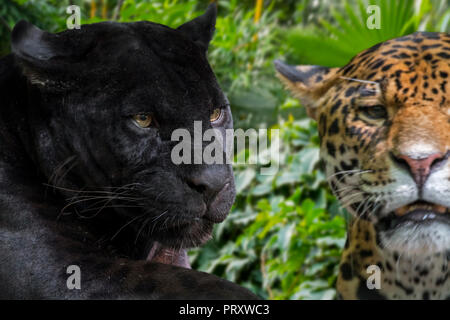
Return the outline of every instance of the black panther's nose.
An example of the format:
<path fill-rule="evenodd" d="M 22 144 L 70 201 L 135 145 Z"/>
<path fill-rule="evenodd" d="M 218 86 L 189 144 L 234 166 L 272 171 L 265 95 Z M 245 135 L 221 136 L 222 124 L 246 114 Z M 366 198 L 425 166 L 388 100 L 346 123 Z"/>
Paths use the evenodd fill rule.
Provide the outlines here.
<path fill-rule="evenodd" d="M 232 174 L 229 166 L 225 165 L 209 165 L 200 170 L 193 173 L 187 182 L 190 187 L 203 195 L 206 203 L 208 203 L 213 200 L 220 191 L 224 188 L 226 184 L 231 182 Z"/>
<path fill-rule="evenodd" d="M 190 188 L 198 192 L 203 196 L 203 200 L 207 207 L 203 217 L 215 223 L 220 223 L 225 219 L 235 199 L 236 194 L 232 169 L 230 165 L 206 165 L 200 167 L 198 171 L 192 172 L 187 182 Z"/>

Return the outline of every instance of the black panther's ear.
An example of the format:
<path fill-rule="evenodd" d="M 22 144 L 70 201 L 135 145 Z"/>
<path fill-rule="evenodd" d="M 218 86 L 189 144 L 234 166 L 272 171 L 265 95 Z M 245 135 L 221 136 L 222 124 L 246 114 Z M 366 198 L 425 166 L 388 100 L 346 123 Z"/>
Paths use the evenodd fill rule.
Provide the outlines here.
<path fill-rule="evenodd" d="M 45 61 L 58 56 L 63 56 L 67 54 L 58 42 L 58 34 L 54 34 L 43 31 L 27 21 L 22 20 L 17 23 L 12 31 L 11 38 L 11 45 L 13 54 L 14 54 L 20 58 L 30 62 L 34 60 Z"/>
<path fill-rule="evenodd" d="M 204 14 L 178 27 L 177 30 L 179 30 L 194 41 L 196 44 L 206 52 L 208 48 L 209 43 L 213 36 L 215 29 L 215 25 L 217 14 L 217 7 L 215 3 L 211 3 Z"/>
<path fill-rule="evenodd" d="M 318 102 L 320 99 L 332 85 L 337 78 L 336 74 L 339 68 L 332 68 L 310 65 L 303 65 L 295 66 L 286 64 L 279 60 L 275 60 L 274 62 L 277 74 L 280 79 L 293 94 L 293 95 L 299 99 L 306 108 L 308 114 L 311 118 L 316 119 L 317 113 Z"/>
<path fill-rule="evenodd" d="M 21 20 L 15 26 L 11 34 L 11 46 L 12 52 L 19 62 L 25 76 L 35 85 L 57 88 L 61 88 L 66 85 L 71 81 L 67 76 L 64 76 L 66 69 L 66 64 L 70 62 L 73 58 L 87 50 L 89 41 L 80 41 L 81 34 L 75 30 L 70 30 L 70 34 L 66 32 L 54 34 L 42 30 L 27 21 Z"/>

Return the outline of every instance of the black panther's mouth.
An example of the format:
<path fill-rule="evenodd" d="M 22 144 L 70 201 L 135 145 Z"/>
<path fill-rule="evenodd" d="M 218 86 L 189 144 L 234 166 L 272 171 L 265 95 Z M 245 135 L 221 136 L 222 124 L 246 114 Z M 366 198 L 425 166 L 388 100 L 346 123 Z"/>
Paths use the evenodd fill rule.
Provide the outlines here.
<path fill-rule="evenodd" d="M 191 202 L 180 202 L 167 207 L 164 212 L 156 214 L 144 221 L 151 221 L 144 225 L 136 225 L 135 228 L 137 233 L 144 236 L 151 242 L 156 241 L 164 248 L 164 252 L 176 252 L 171 256 L 177 256 L 179 251 L 186 248 L 195 247 L 203 244 L 210 239 L 213 230 L 214 224 L 222 222 L 227 216 L 234 201 L 235 195 L 234 185 L 232 181 L 226 181 L 219 192 L 209 199 L 205 197 L 202 199 L 197 193 L 196 198 L 191 198 Z"/>
<path fill-rule="evenodd" d="M 398 227 L 406 223 L 409 223 L 414 225 L 434 223 L 436 222 L 441 223 L 445 223 L 450 224 L 450 209 L 447 207 L 423 201 L 417 201 L 415 202 L 397 209 L 391 214 L 387 217 L 382 220 L 384 224 L 386 229 L 393 229 Z"/>
<path fill-rule="evenodd" d="M 214 224 L 222 222 L 228 214 L 234 199 L 234 189 L 231 184 L 226 184 L 220 192 L 216 195 L 212 201 L 201 207 L 197 207 L 195 212 L 188 210 L 184 213 L 177 212 L 173 213 L 168 212 L 165 216 L 154 223 L 156 224 L 148 227 L 152 230 L 151 234 L 153 239 L 158 241 L 164 248 L 165 255 L 179 255 L 177 248 L 183 248 L 194 247 L 205 243 L 211 236 Z M 167 263 L 168 259 L 163 259 L 159 262 Z M 170 251 L 175 254 L 166 253 Z"/>
<path fill-rule="evenodd" d="M 234 198 L 234 189 L 230 183 L 226 183 L 223 187 L 209 203 L 204 203 L 196 208 L 192 211 L 189 209 L 190 214 L 181 214 L 177 213 L 173 214 L 168 213 L 165 217 L 169 218 L 166 224 L 167 229 L 183 227 L 204 222 L 211 223 L 220 223 L 224 221 L 230 211 Z"/>
<path fill-rule="evenodd" d="M 235 197 L 234 188 L 231 183 L 227 182 L 223 187 L 217 194 L 213 200 L 208 204 L 203 218 L 211 221 L 214 223 L 219 223 L 224 221 L 227 216 Z"/>

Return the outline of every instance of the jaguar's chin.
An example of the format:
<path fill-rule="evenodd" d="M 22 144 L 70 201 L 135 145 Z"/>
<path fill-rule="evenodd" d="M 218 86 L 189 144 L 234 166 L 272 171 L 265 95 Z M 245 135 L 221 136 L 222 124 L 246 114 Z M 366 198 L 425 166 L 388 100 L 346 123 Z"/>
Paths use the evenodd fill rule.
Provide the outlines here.
<path fill-rule="evenodd" d="M 383 247 L 404 252 L 412 253 L 436 253 L 446 251 L 450 246 L 450 213 L 449 208 L 439 205 L 422 201 L 417 201 L 397 209 L 379 221 L 377 225 L 380 233 L 380 237 Z"/>

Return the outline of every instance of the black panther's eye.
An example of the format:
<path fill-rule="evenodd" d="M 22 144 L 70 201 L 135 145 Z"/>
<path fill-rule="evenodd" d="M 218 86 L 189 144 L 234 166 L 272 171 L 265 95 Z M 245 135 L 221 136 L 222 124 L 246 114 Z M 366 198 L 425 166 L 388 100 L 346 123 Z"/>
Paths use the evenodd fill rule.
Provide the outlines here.
<path fill-rule="evenodd" d="M 221 108 L 218 108 L 214 109 L 210 116 L 210 122 L 215 122 L 219 120 L 221 118 L 222 114 L 222 110 Z"/>
<path fill-rule="evenodd" d="M 148 128 L 152 124 L 153 120 L 152 116 L 148 114 L 136 114 L 138 115 L 134 115 L 133 118 L 134 122 L 140 127 L 144 128 Z"/>
<path fill-rule="evenodd" d="M 388 115 L 387 112 L 386 108 L 382 105 L 376 105 L 372 106 L 363 106 L 359 107 L 360 112 L 367 118 L 369 119 L 376 120 L 386 119 Z"/>

